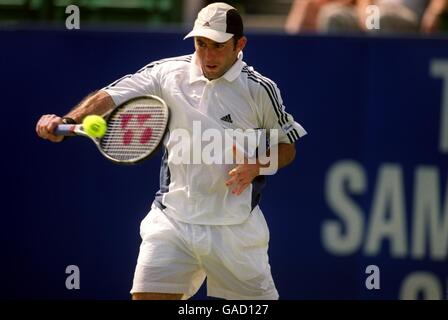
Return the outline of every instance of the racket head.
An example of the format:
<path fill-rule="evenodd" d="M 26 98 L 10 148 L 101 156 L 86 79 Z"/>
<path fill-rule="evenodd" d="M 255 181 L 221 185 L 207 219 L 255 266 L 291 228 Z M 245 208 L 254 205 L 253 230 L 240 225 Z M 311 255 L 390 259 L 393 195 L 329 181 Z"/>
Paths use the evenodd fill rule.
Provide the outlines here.
<path fill-rule="evenodd" d="M 151 95 L 146 95 L 134 98 L 127 101 L 118 106 L 108 114 L 106 118 L 107 124 L 107 132 L 101 139 L 97 140 L 97 145 L 100 151 L 106 158 L 115 163 L 120 164 L 136 164 L 148 159 L 153 154 L 154 154 L 162 142 L 168 125 L 169 117 L 169 110 L 166 104 L 161 98 Z"/>

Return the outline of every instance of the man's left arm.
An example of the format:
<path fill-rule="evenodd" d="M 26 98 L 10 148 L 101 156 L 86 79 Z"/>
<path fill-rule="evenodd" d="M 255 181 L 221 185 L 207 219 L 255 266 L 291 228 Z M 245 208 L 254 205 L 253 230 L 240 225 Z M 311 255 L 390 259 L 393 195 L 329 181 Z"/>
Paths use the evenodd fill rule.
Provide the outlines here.
<path fill-rule="evenodd" d="M 280 91 L 274 82 L 262 76 L 257 83 L 250 82 L 251 86 L 251 93 L 258 108 L 259 121 L 258 126 L 260 128 L 268 130 L 271 147 L 266 154 L 268 162 L 262 157 L 253 164 L 246 163 L 238 165 L 228 172 L 230 177 L 225 184 L 231 189 L 233 194 L 240 195 L 252 182 L 258 175 L 273 174 L 279 169 L 284 167 L 292 163 L 295 157 L 295 142 L 307 133 L 299 123 L 295 122 L 293 116 L 286 112 L 286 108 L 283 104 Z M 277 155 L 268 153 L 277 150 Z M 234 147 L 234 156 L 236 153 L 236 147 Z"/>
<path fill-rule="evenodd" d="M 232 193 L 236 195 L 240 195 L 252 182 L 260 173 L 260 168 L 265 167 L 269 167 L 270 163 L 261 165 L 258 161 L 254 164 L 245 163 L 238 165 L 229 172 L 230 178 L 226 181 L 226 185 L 232 189 Z M 279 143 L 277 146 L 278 155 L 277 159 L 277 163 L 278 169 L 285 167 L 293 162 L 296 152 L 294 143 L 289 144 L 287 143 Z"/>

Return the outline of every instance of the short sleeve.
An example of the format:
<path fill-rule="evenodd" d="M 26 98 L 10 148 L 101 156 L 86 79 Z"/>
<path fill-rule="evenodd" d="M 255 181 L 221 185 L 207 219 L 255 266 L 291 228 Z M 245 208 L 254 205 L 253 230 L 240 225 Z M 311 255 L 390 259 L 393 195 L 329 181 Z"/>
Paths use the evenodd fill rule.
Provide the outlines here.
<path fill-rule="evenodd" d="M 258 83 L 260 84 L 258 97 L 259 99 L 258 103 L 262 110 L 262 126 L 263 128 L 272 132 L 272 128 L 276 130 L 278 134 L 278 143 L 293 143 L 303 136 L 307 134 L 304 128 L 294 120 L 293 116 L 287 112 L 282 100 L 280 92 L 275 83 L 265 77 L 264 79 Z"/>
<path fill-rule="evenodd" d="M 154 95 L 161 96 L 160 82 L 158 79 L 157 68 L 151 64 L 134 73 L 127 75 L 121 78 L 101 89 L 110 95 L 117 106 L 130 99 L 144 95 Z"/>

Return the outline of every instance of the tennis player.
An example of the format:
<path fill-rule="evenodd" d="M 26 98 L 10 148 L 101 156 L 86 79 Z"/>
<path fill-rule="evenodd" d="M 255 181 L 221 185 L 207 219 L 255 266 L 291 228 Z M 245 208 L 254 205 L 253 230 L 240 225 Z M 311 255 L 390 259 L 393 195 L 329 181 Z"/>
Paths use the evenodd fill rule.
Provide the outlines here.
<path fill-rule="evenodd" d="M 268 257 L 269 229 L 259 205 L 261 191 L 265 183 L 265 176 L 260 175 L 261 162 L 236 164 L 173 163 L 174 131 L 181 128 L 192 134 L 194 121 L 199 121 L 205 128 L 250 129 L 261 128 L 278 132 L 278 169 L 289 165 L 295 158 L 295 142 L 307 133 L 285 110 L 279 90 L 274 82 L 257 72 L 243 61 L 243 50 L 247 41 L 244 35 L 242 18 L 235 8 L 225 3 L 213 3 L 200 11 L 191 32 L 184 38 L 194 38 L 195 54 L 161 60 L 148 64 L 136 73 L 125 76 L 85 99 L 73 110 L 62 118 L 55 115 L 44 115 L 37 124 L 37 132 L 40 137 L 56 142 L 63 140 L 52 132 L 59 123 L 80 123 L 87 114 L 101 114 L 131 98 L 147 94 L 155 95 L 164 99 L 170 109 L 169 131 L 164 140 L 164 152 L 161 165 L 160 188 L 155 197 L 151 210 L 141 223 L 140 232 L 142 239 L 131 291 L 132 299 L 187 299 L 195 294 L 207 277 L 207 295 L 227 299 L 278 299 L 279 295 L 274 284 Z"/>

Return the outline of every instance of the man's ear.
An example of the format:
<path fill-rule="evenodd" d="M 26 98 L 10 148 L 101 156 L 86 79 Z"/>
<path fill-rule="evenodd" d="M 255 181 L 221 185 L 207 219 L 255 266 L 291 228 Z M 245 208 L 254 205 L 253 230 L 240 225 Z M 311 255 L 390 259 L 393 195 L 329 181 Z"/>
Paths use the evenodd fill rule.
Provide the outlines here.
<path fill-rule="evenodd" d="M 244 36 L 242 36 L 237 42 L 237 51 L 242 51 L 246 45 L 247 43 L 247 38 Z"/>

